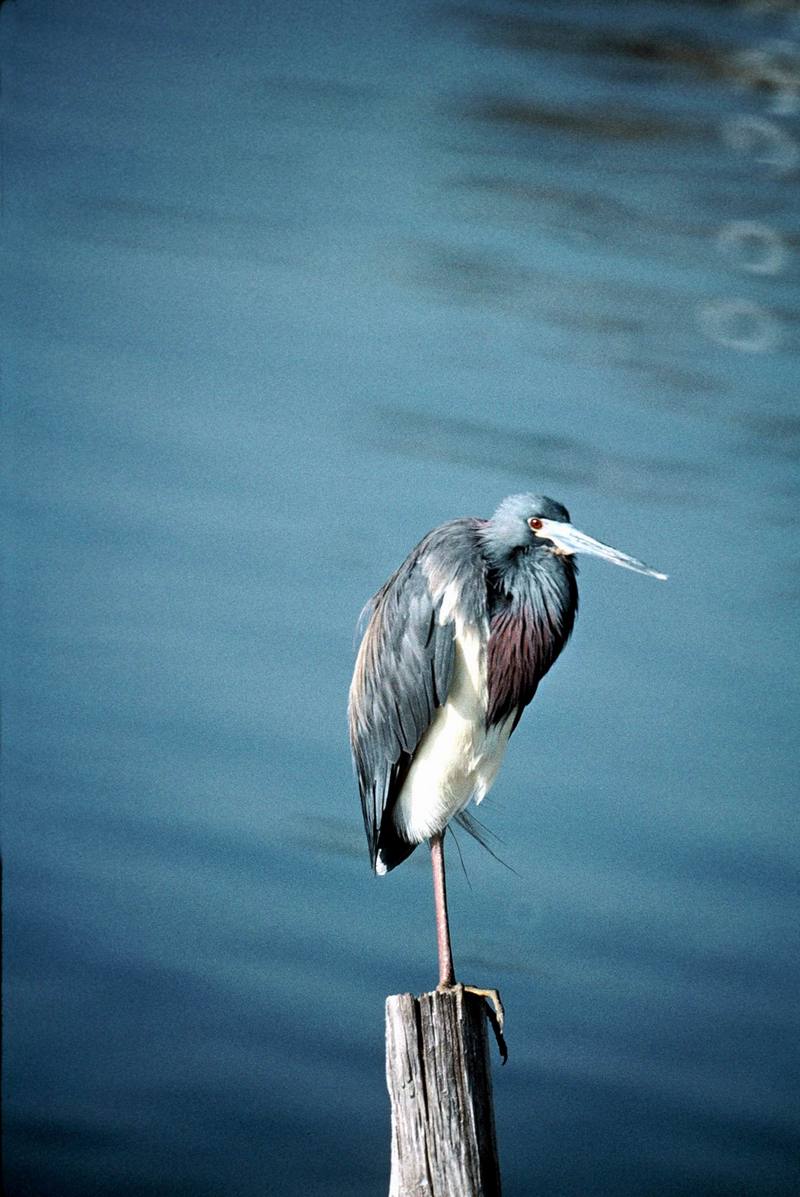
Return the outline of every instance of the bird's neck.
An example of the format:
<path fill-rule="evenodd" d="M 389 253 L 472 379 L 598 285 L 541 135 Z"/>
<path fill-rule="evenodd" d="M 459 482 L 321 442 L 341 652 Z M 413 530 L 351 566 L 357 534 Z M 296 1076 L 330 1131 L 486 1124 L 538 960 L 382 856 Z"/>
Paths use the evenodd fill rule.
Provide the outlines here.
<path fill-rule="evenodd" d="M 513 717 L 515 726 L 524 708 L 534 695 L 540 680 L 548 671 L 562 650 L 572 630 L 577 606 L 577 590 L 574 565 L 570 560 L 528 551 L 489 579 L 489 633 L 487 657 L 488 698 L 487 727 L 502 723 L 509 717 Z"/>
<path fill-rule="evenodd" d="M 565 639 L 571 631 L 578 602 L 576 575 L 577 567 L 573 558 L 554 554 L 546 548 L 518 550 L 508 555 L 502 564 L 489 562 L 490 607 L 497 611 L 507 608 L 525 613 L 539 623 L 563 634 Z"/>

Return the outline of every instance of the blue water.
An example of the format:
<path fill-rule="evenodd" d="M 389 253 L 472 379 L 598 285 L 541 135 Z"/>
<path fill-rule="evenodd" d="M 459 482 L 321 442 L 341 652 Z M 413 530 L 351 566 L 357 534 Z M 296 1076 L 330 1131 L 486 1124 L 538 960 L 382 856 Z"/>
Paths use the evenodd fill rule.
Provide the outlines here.
<path fill-rule="evenodd" d="M 4 755 L 7 1192 L 38 1197 L 379 1194 L 387 1189 L 389 1126 L 383 1075 L 383 997 L 436 980 L 430 882 L 424 850 L 386 880 L 370 876 L 346 741 L 345 708 L 357 611 L 425 530 L 454 515 L 487 515 L 507 492 L 538 489 L 566 503 L 577 526 L 671 573 L 666 585 L 587 560 L 576 634 L 517 731 L 499 781 L 481 811 L 507 869 L 467 840 L 448 847 L 456 964 L 466 980 L 499 985 L 507 1004 L 511 1061 L 494 1075 L 499 1144 L 508 1195 L 785 1197 L 800 1191 L 797 743 L 798 697 L 798 178 L 800 106 L 794 85 L 754 73 L 752 55 L 778 38 L 795 63 L 800 27 L 789 6 L 663 3 L 291 4 L 15 0 L 2 6 L 5 466 L 8 519 Z"/>

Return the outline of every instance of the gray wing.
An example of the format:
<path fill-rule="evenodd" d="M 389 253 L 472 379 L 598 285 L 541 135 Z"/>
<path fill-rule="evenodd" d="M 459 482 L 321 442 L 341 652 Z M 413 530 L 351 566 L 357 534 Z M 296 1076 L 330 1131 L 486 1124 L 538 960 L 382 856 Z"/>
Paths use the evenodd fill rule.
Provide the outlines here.
<path fill-rule="evenodd" d="M 482 521 L 466 519 L 448 522 L 425 537 L 367 606 L 372 610 L 360 647 L 350 692 L 349 711 L 350 737 L 371 861 L 375 868 L 380 850 L 381 863 L 388 871 L 410 854 L 416 846 L 400 839 L 390 816 L 418 745 L 448 693 L 452 677 L 455 647 L 455 618 L 480 619 L 485 616 L 486 598 L 485 572 L 475 532 Z"/>

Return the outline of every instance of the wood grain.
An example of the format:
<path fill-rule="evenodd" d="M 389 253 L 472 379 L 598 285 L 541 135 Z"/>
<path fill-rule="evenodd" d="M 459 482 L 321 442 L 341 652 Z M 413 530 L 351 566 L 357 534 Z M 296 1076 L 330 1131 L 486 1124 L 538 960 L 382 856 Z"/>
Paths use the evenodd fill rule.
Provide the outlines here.
<path fill-rule="evenodd" d="M 386 1069 L 392 1113 L 392 1133 L 390 1197 L 498 1197 L 501 1191 L 492 1099 L 486 1007 L 483 999 L 457 986 L 450 990 L 429 992 L 417 998 L 410 994 L 392 995 L 386 1001 Z"/>

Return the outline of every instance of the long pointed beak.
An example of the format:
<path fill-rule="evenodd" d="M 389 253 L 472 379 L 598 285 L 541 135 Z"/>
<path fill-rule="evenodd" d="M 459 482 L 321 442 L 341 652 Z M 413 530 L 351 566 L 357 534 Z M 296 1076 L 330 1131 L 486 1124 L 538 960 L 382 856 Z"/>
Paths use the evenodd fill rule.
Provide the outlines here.
<path fill-rule="evenodd" d="M 570 524 L 552 520 L 543 519 L 541 528 L 534 533 L 541 538 L 551 540 L 561 552 L 567 555 L 578 553 L 584 553 L 602 558 L 616 565 L 665 581 L 668 575 L 653 569 L 642 562 L 593 538 L 578 530 Z"/>

